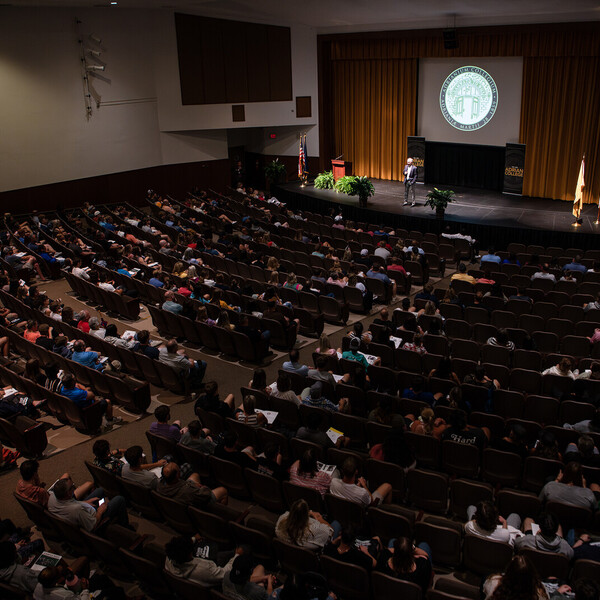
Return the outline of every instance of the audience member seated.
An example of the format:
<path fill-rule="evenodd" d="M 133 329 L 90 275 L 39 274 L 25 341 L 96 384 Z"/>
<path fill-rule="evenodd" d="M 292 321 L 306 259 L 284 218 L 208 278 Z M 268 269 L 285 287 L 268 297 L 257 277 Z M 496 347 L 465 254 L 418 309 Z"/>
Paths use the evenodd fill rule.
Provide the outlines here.
<path fill-rule="evenodd" d="M 181 427 L 181 422 L 177 420 L 169 424 L 169 421 L 171 417 L 170 408 L 168 405 L 160 405 L 155 409 L 154 414 L 156 421 L 150 424 L 149 432 L 169 439 L 175 442 L 179 442 L 182 434 Z"/>
<path fill-rule="evenodd" d="M 357 539 L 357 532 L 355 527 L 349 527 L 342 530 L 340 534 L 329 542 L 323 550 L 324 554 L 342 562 L 358 566 L 369 572 L 377 566 L 377 559 L 381 550 L 381 541 L 377 536 L 369 540 Z"/>
<path fill-rule="evenodd" d="M 403 469 L 405 473 L 416 467 L 416 459 L 414 450 L 406 441 L 403 428 L 394 428 L 386 436 L 382 443 L 373 445 L 370 450 L 369 455 L 373 459 L 387 462 L 395 464 Z"/>
<path fill-rule="evenodd" d="M 455 411 L 449 418 L 449 426 L 442 434 L 442 441 L 447 440 L 469 445 L 474 445 L 482 451 L 487 444 L 490 437 L 488 428 L 478 428 L 467 425 L 465 414 L 461 411 Z"/>
<path fill-rule="evenodd" d="M 326 333 L 322 333 L 319 339 L 319 346 L 316 350 L 317 353 L 328 355 L 336 355 L 336 349 L 331 347 L 331 345 L 329 337 Z"/>
<path fill-rule="evenodd" d="M 310 386 L 304 389 L 301 395 L 302 404 L 311 407 L 320 408 L 334 412 L 344 412 L 348 403 L 347 397 L 339 400 L 339 404 L 336 404 L 322 395 L 322 391 L 323 385 L 321 381 L 317 381 Z"/>
<path fill-rule="evenodd" d="M 206 382 L 204 388 L 204 392 L 197 397 L 195 404 L 195 409 L 198 408 L 210 412 L 214 412 L 224 418 L 233 417 L 234 411 L 234 398 L 233 394 L 228 394 L 225 399 L 221 402 L 219 395 L 218 383 L 213 380 Z"/>
<path fill-rule="evenodd" d="M 256 564 L 250 553 L 245 552 L 235 558 L 231 570 L 225 574 L 222 587 L 224 595 L 235 600 L 266 600 L 272 597 L 274 589 L 275 576 L 266 573 L 263 565 Z"/>
<path fill-rule="evenodd" d="M 341 469 L 342 479 L 333 478 L 331 483 L 330 490 L 331 494 L 353 501 L 365 507 L 382 503 L 386 504 L 391 502 L 392 496 L 392 486 L 388 483 L 381 484 L 377 489 L 372 492 L 369 491 L 366 480 L 362 477 L 358 477 L 358 465 L 357 460 L 353 457 L 349 457 L 344 460 Z"/>
<path fill-rule="evenodd" d="M 46 483 L 40 481 L 39 474 L 39 462 L 36 460 L 26 460 L 19 466 L 21 477 L 16 486 L 16 493 L 20 496 L 24 498 L 37 503 L 46 508 L 47 508 L 50 494 L 46 487 Z M 82 499 L 88 496 L 93 488 L 93 482 L 88 481 L 74 489 L 74 495 L 77 500 Z M 65 480 L 74 485 L 71 477 L 69 473 L 64 473 L 58 481 Z"/>
<path fill-rule="evenodd" d="M 571 370 L 573 366 L 570 359 L 564 356 L 557 365 L 548 368 L 542 372 L 542 375 L 555 375 L 563 377 L 568 377 L 575 380 L 576 376 L 575 373 Z"/>
<path fill-rule="evenodd" d="M 167 464 L 166 460 L 162 459 L 150 465 L 142 465 L 143 454 L 143 450 L 141 446 L 135 445 L 125 451 L 124 457 L 127 462 L 124 465 L 121 472 L 121 477 L 126 480 L 139 484 L 150 489 L 156 489 L 158 484 L 159 478 L 151 469 L 163 466 Z"/>
<path fill-rule="evenodd" d="M 487 254 L 481 256 L 480 262 L 482 266 L 486 262 L 490 263 L 501 264 L 502 260 L 499 256 L 495 254 L 494 248 L 490 247 Z"/>
<path fill-rule="evenodd" d="M 412 415 L 407 415 L 406 418 L 412 420 L 410 427 L 411 432 L 425 435 L 429 435 L 434 437 L 440 439 L 447 426 L 445 420 L 440 417 L 436 417 L 432 408 L 423 408 L 418 418 L 416 418 Z"/>
<path fill-rule="evenodd" d="M 188 424 L 187 429 L 181 436 L 179 443 L 183 445 L 202 452 L 206 454 L 213 454 L 216 447 L 216 444 L 210 436 L 208 429 L 203 429 L 199 420 L 193 420 Z"/>
<path fill-rule="evenodd" d="M 392 297 L 395 297 L 397 294 L 397 283 L 389 278 L 387 274 L 385 266 L 381 265 L 381 266 L 374 265 L 367 271 L 366 276 L 368 278 L 375 279 L 379 280 L 385 284 L 387 288 L 391 287 L 392 293 Z M 380 301 L 384 301 L 381 297 Z"/>
<path fill-rule="evenodd" d="M 38 328 L 39 335 L 35 341 L 36 345 L 40 346 L 47 350 L 52 351 L 54 344 L 52 337 L 53 330 L 47 323 L 41 323 Z"/>
<path fill-rule="evenodd" d="M 160 353 L 158 348 L 151 345 L 150 342 L 150 335 L 148 330 L 142 330 L 137 333 L 137 345 L 134 349 L 139 352 L 147 356 L 152 359 L 159 359 Z"/>
<path fill-rule="evenodd" d="M 98 467 L 102 468 L 116 475 L 120 475 L 124 464 L 120 459 L 124 453 L 126 449 L 119 449 L 111 450 L 109 441 L 105 439 L 99 439 L 94 442 L 92 449 L 94 456 L 93 464 Z"/>
<path fill-rule="evenodd" d="M 48 501 L 48 509 L 50 513 L 65 520 L 75 527 L 80 527 L 88 531 L 98 531 L 104 524 L 105 519 L 107 523 L 114 522 L 120 525 L 128 527 L 129 523 L 125 497 L 116 496 L 109 500 L 105 498 L 105 491 L 101 488 L 94 489 L 84 500 L 77 500 L 74 495 L 75 486 L 71 479 L 60 479 L 55 485 Z"/>
<path fill-rule="evenodd" d="M 369 421 L 373 421 L 381 424 L 399 428 L 404 428 L 405 424 L 403 416 L 393 411 L 393 400 L 388 396 L 384 396 L 379 401 L 376 407 L 369 412 L 368 419 Z"/>
<path fill-rule="evenodd" d="M 596 483 L 591 483 L 589 488 L 587 487 L 580 464 L 575 462 L 569 462 L 564 469 L 560 471 L 555 481 L 548 482 L 541 491 L 539 497 L 543 502 L 552 501 L 574 506 L 588 508 L 593 511 L 597 509 L 600 498 L 600 486 Z"/>
<path fill-rule="evenodd" d="M 257 472 L 268 475 L 280 481 L 287 481 L 289 478 L 289 474 L 286 468 L 282 466 L 283 458 L 281 453 L 277 444 L 273 443 L 267 443 L 264 447 L 263 453 L 257 457 Z"/>
<path fill-rule="evenodd" d="M 497 335 L 489 337 L 486 343 L 489 345 L 493 346 L 506 348 L 511 351 L 515 350 L 515 346 L 514 342 L 510 341 L 508 337 L 508 332 L 504 327 L 498 330 Z"/>
<path fill-rule="evenodd" d="M 596 410 L 591 419 L 585 419 L 579 422 L 572 424 L 566 423 L 562 426 L 567 429 L 571 429 L 581 433 L 600 433 L 600 408 Z"/>
<path fill-rule="evenodd" d="M 588 268 L 581 264 L 581 256 L 577 255 L 572 259 L 571 263 L 568 263 L 563 266 L 563 271 L 577 271 L 581 273 L 586 273 Z"/>
<path fill-rule="evenodd" d="M 492 441 L 492 447 L 493 447 L 504 452 L 511 452 L 519 455 L 524 459 L 528 456 L 529 452 L 527 445 L 527 432 L 524 426 L 518 423 L 511 424 L 507 435 L 501 438 Z"/>
<path fill-rule="evenodd" d="M 300 363 L 300 355 L 299 350 L 295 349 L 291 349 L 289 353 L 289 360 L 284 362 L 281 369 L 303 376 L 307 376 L 309 373 L 309 367 Z"/>
<path fill-rule="evenodd" d="M 548 595 L 539 577 L 535 568 L 531 563 L 528 558 L 522 555 L 515 555 L 503 574 L 493 574 L 487 577 L 483 584 L 482 588 L 484 600 L 503 600 L 518 595 L 521 600 L 548 600 Z"/>
<path fill-rule="evenodd" d="M 439 301 L 437 297 L 433 292 L 434 288 L 430 283 L 424 285 L 422 291 L 417 293 L 415 296 L 415 300 L 422 300 L 429 301 L 433 302 L 436 307 L 439 305 Z M 410 309 L 404 309 L 412 311 L 414 307 Z"/>
<path fill-rule="evenodd" d="M 73 345 L 73 353 L 71 357 L 72 360 L 77 363 L 92 369 L 103 371 L 104 369 L 104 364 L 100 361 L 100 357 L 99 353 L 91 350 L 91 348 L 86 348 L 85 342 L 82 340 L 76 340 Z"/>
<path fill-rule="evenodd" d="M 466 265 L 462 262 L 458 264 L 457 272 L 451 276 L 451 281 L 457 281 L 455 280 L 465 281 L 474 285 L 477 283 L 477 280 L 472 276 L 467 273 Z"/>
<path fill-rule="evenodd" d="M 382 552 L 378 563 L 377 570 L 396 578 L 414 583 L 421 587 L 424 595 L 430 584 L 432 576 L 431 549 L 424 541 L 415 547 L 410 539 L 403 537 L 399 538 L 390 540 L 388 547 Z"/>
<path fill-rule="evenodd" d="M 24 565 L 20 564 L 16 546 L 12 541 L 0 541 L 0 582 L 10 585 L 28 594 L 32 594 L 38 582 L 38 571 L 34 571 Z"/>
<path fill-rule="evenodd" d="M 572 442 L 567 445 L 564 457 L 565 463 L 573 461 L 589 467 L 600 468 L 600 453 L 594 442 L 593 438 L 588 435 L 581 435 L 578 439 L 577 444 Z"/>
<path fill-rule="evenodd" d="M 265 394 L 269 395 L 271 392 L 271 388 L 267 384 L 266 374 L 265 370 L 261 368 L 258 368 L 254 370 L 253 376 L 248 385 L 252 389 L 257 390 Z"/>
<path fill-rule="evenodd" d="M 179 348 L 176 339 L 167 340 L 165 347 L 161 347 L 159 351 L 159 361 L 171 367 L 182 379 L 188 383 L 191 389 L 196 389 L 200 387 L 207 367 L 207 362 L 200 360 L 196 361 L 179 352 Z"/>
<path fill-rule="evenodd" d="M 291 388 L 291 382 L 289 376 L 284 373 L 279 373 L 274 389 L 271 389 L 271 396 L 275 398 L 291 401 L 298 406 L 301 404 L 301 400 Z"/>
<path fill-rule="evenodd" d="M 62 386 L 59 391 L 60 394 L 66 397 L 74 403 L 78 408 L 83 409 L 88 407 L 93 404 L 98 403 L 102 405 L 106 423 L 109 426 L 122 422 L 122 417 L 113 417 L 113 407 L 111 401 L 103 398 L 99 399 L 90 391 L 80 384 L 76 383 L 74 375 L 70 373 L 64 373 L 62 379 Z"/>
<path fill-rule="evenodd" d="M 57 335 L 54 340 L 54 344 L 52 349 L 54 353 L 58 354 L 64 358 L 70 359 L 72 357 L 73 351 L 68 345 L 68 338 L 63 335 Z"/>
<path fill-rule="evenodd" d="M 310 510 L 307 502 L 303 499 L 298 499 L 291 505 L 289 510 L 281 515 L 277 521 L 275 528 L 276 537 L 288 543 L 311 550 L 320 550 L 333 538 L 337 538 L 341 530 L 341 526 L 336 522 L 329 524 L 320 513 Z"/>
<path fill-rule="evenodd" d="M 248 446 L 239 451 L 238 447 L 239 441 L 237 433 L 233 431 L 228 431 L 223 436 L 221 441 L 215 449 L 214 455 L 218 458 L 236 463 L 242 468 L 250 468 L 256 470 L 258 466 L 256 456 L 253 447 Z"/>
<path fill-rule="evenodd" d="M 570 560 L 573 556 L 573 550 L 566 540 L 562 536 L 562 530 L 556 517 L 551 513 L 544 511 L 537 518 L 537 524 L 540 528 L 534 536 L 532 529 L 534 522 L 532 518 L 526 517 L 524 524 L 524 531 L 525 535 L 517 538 L 514 543 L 515 549 L 517 552 L 523 548 L 530 548 L 546 552 L 551 552 L 564 555 Z"/>
<path fill-rule="evenodd" d="M 531 280 L 533 281 L 537 279 L 547 279 L 556 284 L 556 278 L 554 274 L 550 272 L 550 267 L 547 263 L 540 265 L 540 271 L 536 272 L 531 276 Z"/>
<path fill-rule="evenodd" d="M 163 496 L 173 499 L 183 504 L 205 509 L 211 502 L 218 502 L 222 504 L 227 504 L 228 496 L 226 488 L 222 487 L 218 487 L 213 489 L 201 484 L 199 476 L 194 472 L 187 480 L 181 480 L 181 472 L 179 467 L 175 462 L 171 462 L 163 467 L 162 473 L 162 477 L 159 482 L 156 491 Z"/>
<path fill-rule="evenodd" d="M 256 412 L 256 397 L 252 395 L 247 395 L 243 397 L 241 409 L 237 411 L 236 416 L 237 420 L 254 428 L 263 427 L 267 425 L 267 420 L 264 414 Z"/>
<path fill-rule="evenodd" d="M 511 513 L 506 519 L 499 515 L 497 507 L 492 501 L 486 500 L 477 503 L 477 505 L 470 505 L 467 509 L 468 521 L 465 525 L 465 532 L 471 534 L 488 539 L 508 543 L 512 546 L 517 536 L 522 535 L 520 529 L 521 523 L 521 519 L 519 515 L 515 513 Z"/>
<path fill-rule="evenodd" d="M 183 309 L 183 306 L 175 301 L 175 294 L 171 291 L 167 291 L 164 295 L 165 300 L 162 305 L 162 309 L 177 315 L 182 313 Z"/>
<path fill-rule="evenodd" d="M 236 557 L 242 552 L 239 547 L 229 561 L 222 567 L 218 566 L 214 561 L 194 556 L 195 540 L 187 536 L 178 536 L 172 538 L 165 546 L 166 555 L 165 570 L 177 577 L 206 586 L 213 586 L 222 583 L 225 574 L 229 572 Z"/>
<path fill-rule="evenodd" d="M 314 449 L 310 448 L 303 452 L 302 456 L 291 465 L 290 470 L 290 481 L 292 484 L 313 489 L 319 492 L 322 497 L 329 491 L 332 479 L 332 475 L 329 471 L 321 470 Z M 314 441 L 311 438 L 307 441 Z M 333 443 L 327 438 L 331 444 Z"/>
<path fill-rule="evenodd" d="M 330 371 L 327 370 L 328 364 L 328 359 L 324 356 L 318 356 L 315 362 L 316 369 L 311 369 L 307 371 L 308 377 L 314 380 L 326 382 L 330 384 L 335 387 L 336 383 L 335 379 Z M 360 346 L 360 340 L 359 343 Z"/>

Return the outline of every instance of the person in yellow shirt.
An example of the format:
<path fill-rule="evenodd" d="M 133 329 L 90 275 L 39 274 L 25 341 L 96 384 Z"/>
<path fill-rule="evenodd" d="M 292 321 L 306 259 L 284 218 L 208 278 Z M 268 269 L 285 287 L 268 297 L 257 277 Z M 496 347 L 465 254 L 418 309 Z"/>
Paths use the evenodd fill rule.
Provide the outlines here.
<path fill-rule="evenodd" d="M 466 281 L 474 285 L 476 283 L 476 279 L 470 275 L 466 271 L 466 265 L 463 263 L 459 263 L 458 268 L 458 272 L 451 277 L 451 281 L 458 280 Z"/>

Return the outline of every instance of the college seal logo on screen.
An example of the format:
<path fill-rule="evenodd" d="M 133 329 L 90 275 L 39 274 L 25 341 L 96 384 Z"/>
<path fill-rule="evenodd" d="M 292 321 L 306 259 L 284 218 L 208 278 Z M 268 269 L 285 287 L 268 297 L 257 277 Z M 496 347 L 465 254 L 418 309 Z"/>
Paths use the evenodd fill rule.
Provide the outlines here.
<path fill-rule="evenodd" d="M 498 90 L 493 78 L 482 68 L 474 66 L 463 66 L 450 74 L 443 83 L 440 92 L 440 108 L 444 117 L 452 127 L 465 131 L 477 130 L 485 126 L 494 116 L 498 103 Z"/>

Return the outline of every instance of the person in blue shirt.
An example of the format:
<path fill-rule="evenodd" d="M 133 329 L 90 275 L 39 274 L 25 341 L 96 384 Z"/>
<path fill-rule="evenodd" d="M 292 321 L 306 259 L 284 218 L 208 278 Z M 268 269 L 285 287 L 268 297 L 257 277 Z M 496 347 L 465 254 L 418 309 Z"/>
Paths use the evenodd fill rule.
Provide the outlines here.
<path fill-rule="evenodd" d="M 392 296 L 396 296 L 397 291 L 397 287 L 396 283 L 391 280 L 386 273 L 385 266 L 380 266 L 374 265 L 366 274 L 367 278 L 377 279 L 383 282 L 386 286 L 391 285 L 392 287 Z"/>
<path fill-rule="evenodd" d="M 301 401 L 303 405 L 311 407 L 320 408 L 334 412 L 338 412 L 339 410 L 344 411 L 347 401 L 345 398 L 340 399 L 339 404 L 336 404 L 323 396 L 322 391 L 323 384 L 319 380 L 311 386 L 303 391 L 301 395 Z"/>
<path fill-rule="evenodd" d="M 81 385 L 76 383 L 74 375 L 70 373 L 65 373 L 62 378 L 62 386 L 59 390 L 59 393 L 69 399 L 80 409 L 84 409 L 95 404 L 100 404 L 103 408 L 103 415 L 105 416 L 107 424 L 114 424 L 122 422 L 122 418 L 113 416 L 113 406 L 109 399 L 100 399 L 96 398 L 93 392 L 87 390 Z"/>
<path fill-rule="evenodd" d="M 488 262 L 499 264 L 502 262 L 500 257 L 495 254 L 495 252 L 494 248 L 490 247 L 488 251 L 488 254 L 484 255 L 480 258 L 481 263 Z"/>
<path fill-rule="evenodd" d="M 84 366 L 97 370 L 102 371 L 104 368 L 103 364 L 99 362 L 99 356 L 98 352 L 92 351 L 86 351 L 84 340 L 77 340 L 73 346 L 73 353 L 71 359 L 76 362 Z"/>
<path fill-rule="evenodd" d="M 292 349 L 289 353 L 289 361 L 285 361 L 282 366 L 282 369 L 289 372 L 296 373 L 302 376 L 307 376 L 309 371 L 309 367 L 300 363 L 299 349 Z"/>
<path fill-rule="evenodd" d="M 152 276 L 149 280 L 148 283 L 153 286 L 157 288 L 161 288 L 164 286 L 164 282 L 159 279 L 160 273 L 161 275 L 160 271 L 156 270 L 152 272 Z"/>
<path fill-rule="evenodd" d="M 572 261 L 572 262 L 563 266 L 563 271 L 578 271 L 583 273 L 587 273 L 587 268 L 581 264 L 581 256 L 577 255 Z"/>
<path fill-rule="evenodd" d="M 173 291 L 167 291 L 164 296 L 165 301 L 162 305 L 162 309 L 171 312 L 175 314 L 182 314 L 183 306 L 175 301 L 175 297 Z"/>

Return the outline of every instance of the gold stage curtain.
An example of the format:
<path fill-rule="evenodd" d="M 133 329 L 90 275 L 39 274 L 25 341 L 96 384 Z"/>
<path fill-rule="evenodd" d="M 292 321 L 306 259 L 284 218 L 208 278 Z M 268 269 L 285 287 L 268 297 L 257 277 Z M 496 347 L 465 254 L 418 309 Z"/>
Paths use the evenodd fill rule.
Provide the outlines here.
<path fill-rule="evenodd" d="M 533 57 L 524 59 L 520 136 L 520 141 L 527 145 L 523 195 L 573 201 L 581 160 L 585 152 L 585 188 L 583 196 L 583 203 L 597 203 L 600 193 L 600 76 L 600 59 L 596 57 Z"/>
<path fill-rule="evenodd" d="M 415 134 L 417 90 L 417 59 L 391 59 L 387 60 L 339 60 L 332 63 L 332 88 L 334 128 L 334 157 L 344 153 L 344 160 L 353 162 L 353 173 L 381 179 L 396 180 L 401 179 L 406 156 L 406 137 Z"/>

